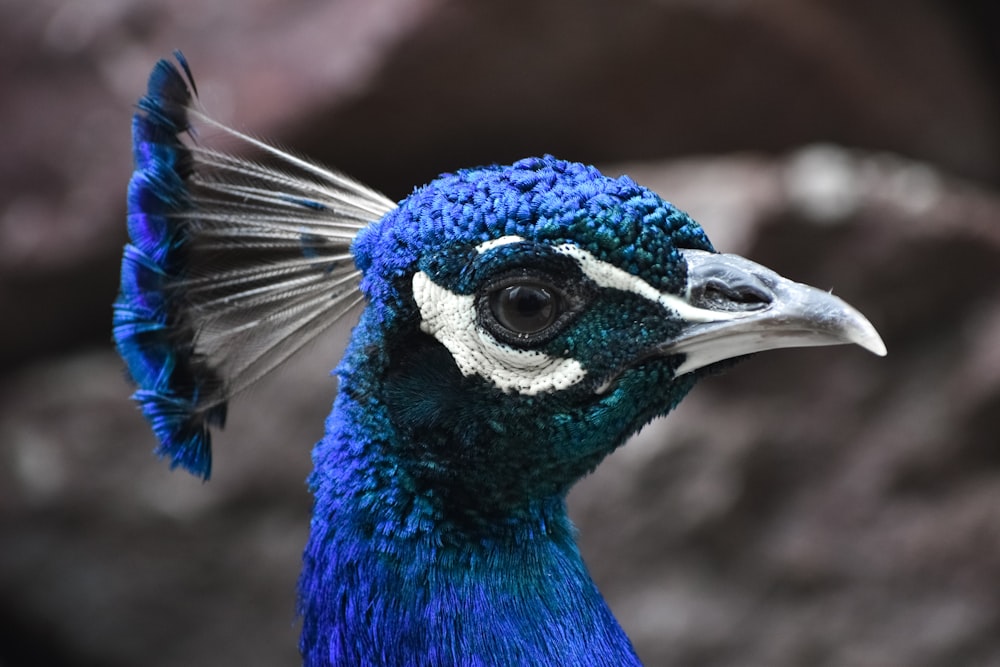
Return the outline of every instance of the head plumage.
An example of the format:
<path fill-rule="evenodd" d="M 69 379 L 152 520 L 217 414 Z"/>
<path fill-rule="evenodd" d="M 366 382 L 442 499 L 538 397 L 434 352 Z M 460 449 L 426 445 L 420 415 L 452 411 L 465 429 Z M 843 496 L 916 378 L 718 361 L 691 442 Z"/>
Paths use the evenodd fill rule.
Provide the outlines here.
<path fill-rule="evenodd" d="M 517 236 L 554 245 L 570 241 L 603 261 L 611 262 L 665 290 L 676 291 L 683 287 L 685 265 L 676 253 L 679 248 L 714 250 L 700 226 L 689 216 L 628 177 L 609 178 L 594 167 L 547 156 L 523 159 L 510 165 L 473 168 L 446 174 L 419 188 L 382 219 L 360 231 L 354 247 L 357 264 L 364 272 L 363 289 L 368 293 L 382 295 L 383 282 L 421 270 L 440 277 L 462 270 L 467 256 L 479 244 L 505 236 Z"/>

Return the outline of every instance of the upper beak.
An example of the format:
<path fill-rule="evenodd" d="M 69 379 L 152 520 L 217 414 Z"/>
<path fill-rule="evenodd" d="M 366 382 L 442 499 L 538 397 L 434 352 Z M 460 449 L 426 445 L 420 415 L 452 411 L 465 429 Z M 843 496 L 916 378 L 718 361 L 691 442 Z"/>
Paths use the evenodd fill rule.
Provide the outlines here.
<path fill-rule="evenodd" d="M 739 256 L 684 249 L 682 253 L 688 264 L 687 302 L 697 311 L 697 318 L 691 318 L 678 335 L 660 347 L 659 353 L 687 355 L 676 374 L 683 374 L 722 360 L 769 349 L 854 343 L 880 356 L 886 355 L 886 347 L 872 324 L 857 310 L 828 292 L 784 278 L 773 271 Z"/>

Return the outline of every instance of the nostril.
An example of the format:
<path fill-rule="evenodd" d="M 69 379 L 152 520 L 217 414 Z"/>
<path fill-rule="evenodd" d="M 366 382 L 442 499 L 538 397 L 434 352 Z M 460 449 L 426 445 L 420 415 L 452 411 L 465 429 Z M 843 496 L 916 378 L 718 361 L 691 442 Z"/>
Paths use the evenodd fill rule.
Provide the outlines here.
<path fill-rule="evenodd" d="M 771 294 L 755 281 L 734 280 L 726 281 L 715 278 L 710 278 L 693 290 L 691 296 L 693 305 L 700 307 L 718 311 L 741 311 L 762 309 L 771 303 Z"/>
<path fill-rule="evenodd" d="M 771 299 L 769 294 L 764 290 L 755 284 L 748 282 L 732 284 L 726 283 L 719 281 L 711 281 L 709 287 L 715 291 L 734 301 L 742 303 L 770 303 Z"/>
<path fill-rule="evenodd" d="M 716 312 L 750 312 L 764 310 L 771 306 L 777 299 L 775 279 L 777 275 L 765 268 L 738 256 L 690 251 L 687 256 L 688 266 L 688 297 L 691 305 Z"/>

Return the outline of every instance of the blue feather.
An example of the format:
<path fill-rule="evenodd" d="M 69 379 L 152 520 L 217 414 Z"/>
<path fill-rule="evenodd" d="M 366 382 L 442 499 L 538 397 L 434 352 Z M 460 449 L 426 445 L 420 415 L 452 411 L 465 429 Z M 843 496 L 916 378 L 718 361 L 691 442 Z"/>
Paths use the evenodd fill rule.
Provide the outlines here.
<path fill-rule="evenodd" d="M 128 229 L 131 243 L 126 247 L 122 266 L 121 291 L 114 307 L 114 334 L 118 349 L 140 389 L 133 395 L 159 440 L 158 453 L 171 459 L 172 467 L 180 466 L 207 479 L 211 471 L 211 459 L 209 425 L 224 425 L 226 404 L 200 409 L 199 398 L 217 379 L 193 352 L 189 326 L 177 301 L 183 297 L 171 291 L 170 284 L 184 277 L 186 227 L 171 216 L 191 205 L 186 182 L 192 171 L 192 156 L 179 137 L 190 128 L 186 109 L 192 98 L 187 83 L 175 67 L 162 60 L 151 73 L 147 94 L 141 101 L 133 121 L 134 173 L 128 189 Z M 176 55 L 187 71 L 183 56 Z"/>
<path fill-rule="evenodd" d="M 120 293 L 114 307 L 114 338 L 138 389 L 133 396 L 159 439 L 158 454 L 206 479 L 211 471 L 211 428 L 224 426 L 229 399 L 285 360 L 362 302 L 355 288 L 360 276 L 348 252 L 357 230 L 395 206 L 392 202 L 370 189 L 216 123 L 194 108 L 195 85 L 185 58 L 175 52 L 179 66 L 165 60 L 156 63 L 132 123 L 134 171 L 128 187 L 128 243 L 123 256 Z M 278 160 L 284 169 L 269 167 L 203 147 L 196 141 L 195 122 L 200 122 Z"/>

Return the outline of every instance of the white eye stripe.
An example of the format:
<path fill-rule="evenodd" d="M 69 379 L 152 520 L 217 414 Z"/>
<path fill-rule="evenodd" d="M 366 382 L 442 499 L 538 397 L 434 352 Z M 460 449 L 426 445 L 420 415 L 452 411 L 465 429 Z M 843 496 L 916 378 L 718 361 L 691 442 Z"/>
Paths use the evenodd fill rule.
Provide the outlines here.
<path fill-rule="evenodd" d="M 729 319 L 730 315 L 693 306 L 683 297 L 661 292 L 639 277 L 629 273 L 618 267 L 598 259 L 588 252 L 574 245 L 566 243 L 552 248 L 558 253 L 575 259 L 585 275 L 600 287 L 620 290 L 633 293 L 675 312 L 683 319 L 689 322 L 702 322 Z M 742 313 L 733 313 L 731 317 L 738 317 Z"/>
<path fill-rule="evenodd" d="M 694 307 L 685 298 L 661 292 L 639 277 L 629 273 L 614 265 L 603 261 L 578 246 L 568 243 L 551 247 L 555 252 L 575 260 L 584 274 L 600 287 L 630 292 L 661 305 L 675 312 L 686 321 L 695 322 L 715 321 L 740 317 L 741 313 L 723 313 Z M 523 237 L 511 235 L 488 241 L 476 247 L 478 253 L 482 253 L 494 248 L 525 241 Z"/>
<path fill-rule="evenodd" d="M 496 239 L 492 239 L 479 245 L 475 249 L 479 255 L 489 250 L 511 244 L 526 241 L 523 237 L 512 235 L 508 235 Z"/>

